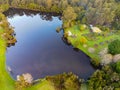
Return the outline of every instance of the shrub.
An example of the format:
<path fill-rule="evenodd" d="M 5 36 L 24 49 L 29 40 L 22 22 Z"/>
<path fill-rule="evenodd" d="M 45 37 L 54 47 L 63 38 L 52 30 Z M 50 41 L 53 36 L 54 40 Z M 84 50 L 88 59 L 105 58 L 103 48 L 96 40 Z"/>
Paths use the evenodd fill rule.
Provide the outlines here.
<path fill-rule="evenodd" d="M 58 26 L 56 29 L 56 32 L 58 32 L 58 34 L 61 30 L 60 26 L 59 28 Z"/>
<path fill-rule="evenodd" d="M 16 90 L 23 90 L 23 88 L 29 87 L 33 84 L 28 83 L 25 81 L 23 76 L 20 76 L 20 80 L 15 82 L 15 84 Z"/>
<path fill-rule="evenodd" d="M 120 54 L 120 40 L 116 39 L 118 40 L 115 40 L 108 45 L 108 49 L 109 53 L 114 54 L 112 55 L 119 54 Z"/>
<path fill-rule="evenodd" d="M 91 62 L 95 67 L 98 67 L 100 65 L 100 61 L 95 58 L 93 58 L 92 57 Z"/>
<path fill-rule="evenodd" d="M 33 78 L 31 74 L 27 73 L 25 74 L 20 75 L 22 76 L 17 76 L 17 80 L 15 84 L 16 88 L 16 90 L 23 90 L 23 88 L 30 87 L 33 83 Z"/>
<path fill-rule="evenodd" d="M 53 76 L 47 76 L 46 79 L 47 80 L 51 82 L 54 86 L 56 89 L 57 90 L 79 90 L 80 87 L 82 82 L 84 81 L 81 79 L 79 81 L 78 77 L 79 76 L 77 76 L 71 72 L 69 73 L 65 73 Z"/>
<path fill-rule="evenodd" d="M 37 5 L 33 3 L 29 3 L 31 4 L 28 4 L 28 8 L 32 9 L 36 9 L 37 7 Z"/>
<path fill-rule="evenodd" d="M 80 31 L 84 31 L 85 30 L 85 26 L 80 24 L 79 27 Z"/>
<path fill-rule="evenodd" d="M 67 38 L 68 37 L 68 33 L 66 31 L 64 34 L 64 38 Z"/>
<path fill-rule="evenodd" d="M 74 47 L 78 48 L 77 47 L 81 44 L 80 43 L 77 39 L 74 43 Z"/>
<path fill-rule="evenodd" d="M 116 71 L 116 72 L 120 73 L 120 62 L 116 62 L 118 63 L 115 63 L 114 68 Z"/>
<path fill-rule="evenodd" d="M 1 12 L 0 14 L 0 21 L 4 20 L 5 18 L 5 17 Z"/>
<path fill-rule="evenodd" d="M 103 31 L 109 31 L 110 29 L 108 27 L 104 26 L 97 25 L 97 27 L 98 27 Z"/>
<path fill-rule="evenodd" d="M 74 26 L 75 25 L 76 25 L 75 21 L 73 21 L 70 23 L 70 27 Z"/>
<path fill-rule="evenodd" d="M 68 22 L 64 22 L 62 26 L 64 29 L 67 28 L 71 27 L 70 26 L 70 23 Z"/>
<path fill-rule="evenodd" d="M 116 73 L 113 68 L 109 65 L 107 65 L 101 68 L 103 69 L 100 70 L 96 70 L 93 74 L 88 81 L 88 86 L 89 90 L 118 90 L 116 89 L 120 87 L 120 78 L 119 73 Z"/>
<path fill-rule="evenodd" d="M 87 39 L 85 37 L 81 37 L 80 40 L 81 45 L 82 44 L 86 44 L 87 43 Z"/>
<path fill-rule="evenodd" d="M 9 5 L 7 4 L 2 4 L 4 5 L 0 5 L 0 12 L 3 12 L 9 9 Z"/>

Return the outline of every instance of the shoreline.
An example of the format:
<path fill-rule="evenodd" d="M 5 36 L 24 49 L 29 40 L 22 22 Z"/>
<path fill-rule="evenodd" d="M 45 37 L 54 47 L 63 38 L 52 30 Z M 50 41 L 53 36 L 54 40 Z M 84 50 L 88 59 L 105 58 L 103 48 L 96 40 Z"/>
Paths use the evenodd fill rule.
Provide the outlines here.
<path fill-rule="evenodd" d="M 120 38 L 119 37 L 120 32 L 119 31 L 114 33 L 114 35 L 107 35 L 103 37 L 103 34 L 106 32 L 102 32 L 101 35 L 100 35 L 96 33 L 91 33 L 89 29 L 88 28 L 88 27 L 81 31 L 79 28 L 80 28 L 79 25 L 75 25 L 69 28 L 66 28 L 64 31 L 64 35 L 66 35 L 65 37 L 70 44 L 75 48 L 76 48 L 80 50 L 91 58 L 90 63 L 91 61 L 92 65 L 98 68 L 102 67 L 102 58 L 104 58 L 100 55 L 100 51 L 101 52 L 106 48 L 108 47 L 109 43 L 110 43 L 116 39 Z M 67 34 L 71 33 L 71 36 L 70 36 Z M 111 30 L 110 32 L 107 33 L 110 34 L 111 34 Z M 81 25 L 81 26 L 85 26 L 83 25 L 85 24 Z"/>
<path fill-rule="evenodd" d="M 31 11 L 39 13 L 40 11 L 40 13 L 49 14 L 57 15 L 61 15 L 63 14 L 59 12 L 58 14 L 58 12 L 46 11 L 42 11 L 38 9 L 34 9 L 26 8 L 18 7 L 14 7 L 10 6 L 8 10 L 10 9 L 14 9 L 25 10 Z M 5 10 L 5 12 L 6 12 L 6 11 Z"/>

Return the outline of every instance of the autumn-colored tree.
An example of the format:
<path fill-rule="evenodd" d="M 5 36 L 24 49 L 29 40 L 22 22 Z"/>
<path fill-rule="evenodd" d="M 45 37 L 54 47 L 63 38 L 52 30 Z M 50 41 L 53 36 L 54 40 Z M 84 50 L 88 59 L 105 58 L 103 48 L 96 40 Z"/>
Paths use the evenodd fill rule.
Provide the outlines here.
<path fill-rule="evenodd" d="M 85 37 L 81 37 L 80 40 L 81 45 L 82 44 L 86 44 L 87 43 L 87 39 Z"/>
<path fill-rule="evenodd" d="M 76 20 L 77 16 L 77 15 L 74 10 L 71 6 L 68 6 L 63 12 L 63 18 L 62 16 L 63 22 L 64 22 L 68 24 L 70 28 L 71 25 L 71 22 L 75 20 Z"/>

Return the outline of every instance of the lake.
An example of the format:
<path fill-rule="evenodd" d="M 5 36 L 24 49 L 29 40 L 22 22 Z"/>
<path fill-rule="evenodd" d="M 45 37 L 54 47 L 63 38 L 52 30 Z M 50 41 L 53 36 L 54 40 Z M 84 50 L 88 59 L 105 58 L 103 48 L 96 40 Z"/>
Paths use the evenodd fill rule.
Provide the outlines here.
<path fill-rule="evenodd" d="M 16 78 L 16 76 L 25 73 L 31 73 L 34 78 L 35 79 L 42 78 L 49 75 L 53 75 L 60 74 L 64 72 L 72 72 L 79 76 L 81 78 L 87 79 L 95 70 L 91 64 L 90 63 L 90 58 L 81 51 L 77 51 L 71 46 L 65 43 L 63 39 L 63 31 L 62 31 L 59 33 L 56 32 L 56 28 L 60 26 L 62 26 L 62 20 L 60 20 L 61 15 L 50 13 L 45 13 L 32 11 L 28 10 L 14 9 L 9 9 L 8 11 L 4 13 L 7 17 L 9 22 L 15 29 L 14 28 L 16 35 L 17 43 L 13 46 L 7 48 L 7 55 L 6 53 L 7 60 L 6 64 L 12 69 L 11 75 L 15 80 Z"/>

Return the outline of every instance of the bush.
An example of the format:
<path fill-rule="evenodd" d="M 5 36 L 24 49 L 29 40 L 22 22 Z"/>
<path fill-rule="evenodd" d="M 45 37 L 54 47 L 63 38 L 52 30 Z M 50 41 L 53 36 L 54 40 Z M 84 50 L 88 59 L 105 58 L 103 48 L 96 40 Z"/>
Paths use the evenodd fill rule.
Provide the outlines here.
<path fill-rule="evenodd" d="M 59 28 L 58 26 L 56 29 L 56 32 L 58 32 L 58 34 L 61 30 L 60 26 Z"/>
<path fill-rule="evenodd" d="M 54 86 L 56 89 L 57 90 L 79 90 L 80 86 L 81 88 L 81 84 L 83 81 L 81 78 L 79 81 L 78 77 L 79 76 L 77 76 L 71 72 L 69 73 L 65 73 L 53 76 L 47 76 L 46 79 L 47 80 L 51 82 Z"/>
<path fill-rule="evenodd" d="M 93 58 L 92 57 L 91 62 L 95 67 L 98 67 L 100 65 L 100 61 L 95 58 Z"/>
<path fill-rule="evenodd" d="M 70 23 L 68 22 L 64 22 L 62 26 L 64 29 L 67 28 L 71 27 L 70 26 Z"/>
<path fill-rule="evenodd" d="M 29 3 L 27 7 L 31 9 L 36 9 L 37 7 L 37 5 L 33 3 L 30 3 L 30 5 Z"/>
<path fill-rule="evenodd" d="M 86 44 L 87 43 L 87 39 L 85 37 L 81 37 L 80 40 L 81 45 L 82 44 Z"/>
<path fill-rule="evenodd" d="M 96 70 L 93 74 L 88 81 L 88 86 L 89 90 L 118 90 L 116 89 L 120 87 L 120 78 L 119 73 L 116 73 L 113 68 L 109 65 L 107 65 L 101 68 L 103 69 L 100 70 Z"/>
<path fill-rule="evenodd" d="M 119 54 L 120 54 L 120 40 L 116 39 L 118 40 L 115 40 L 108 45 L 108 49 L 109 53 L 114 54 L 112 55 Z"/>
<path fill-rule="evenodd" d="M 25 81 L 24 77 L 22 76 L 19 77 L 20 80 L 15 82 L 15 84 L 16 90 L 23 90 L 23 88 L 30 87 L 32 84 Z"/>
<path fill-rule="evenodd" d="M 8 10 L 9 9 L 9 5 L 7 4 L 2 4 L 4 5 L 0 5 L 0 12 L 3 12 Z"/>
<path fill-rule="evenodd" d="M 120 62 L 116 62 L 118 63 L 115 63 L 114 68 L 116 71 L 116 72 L 120 73 Z"/>
<path fill-rule="evenodd" d="M 77 39 L 74 43 L 74 47 L 77 48 L 80 44 L 80 43 Z"/>
<path fill-rule="evenodd" d="M 103 31 L 109 31 L 110 29 L 109 28 L 105 26 L 97 25 L 97 27 L 98 27 Z"/>
<path fill-rule="evenodd" d="M 5 17 L 1 12 L 0 14 L 0 21 L 4 20 L 5 18 Z"/>
<path fill-rule="evenodd" d="M 80 31 L 84 31 L 85 29 L 84 25 L 81 25 L 80 23 L 79 27 Z"/>

